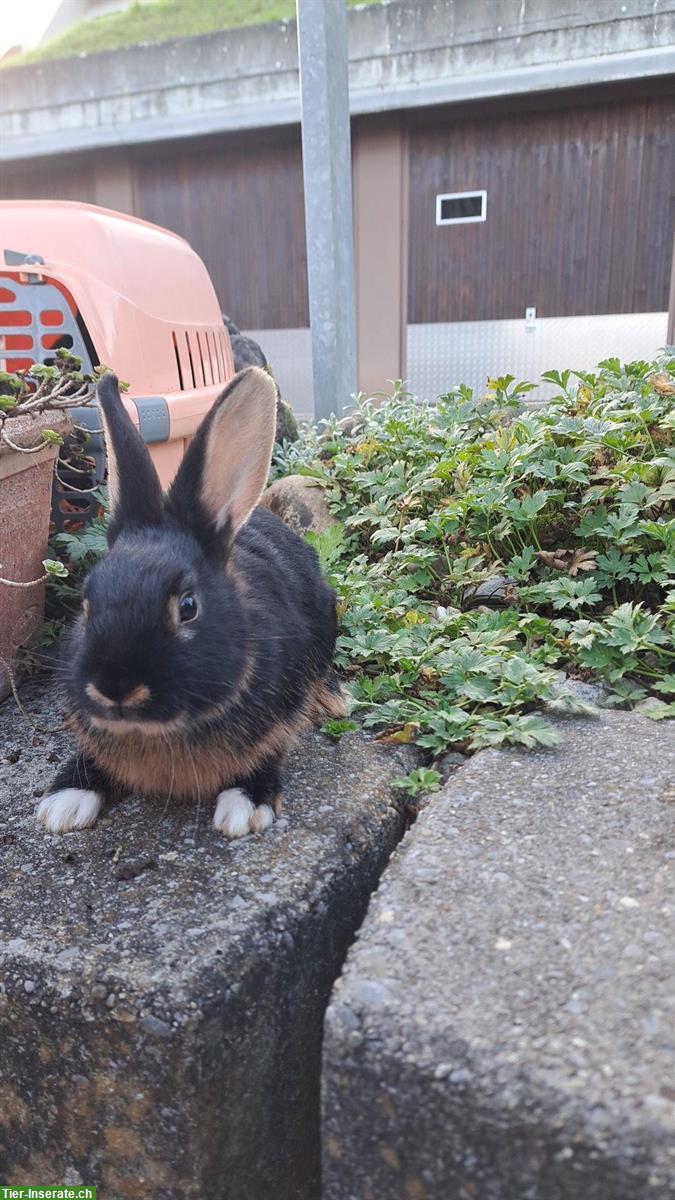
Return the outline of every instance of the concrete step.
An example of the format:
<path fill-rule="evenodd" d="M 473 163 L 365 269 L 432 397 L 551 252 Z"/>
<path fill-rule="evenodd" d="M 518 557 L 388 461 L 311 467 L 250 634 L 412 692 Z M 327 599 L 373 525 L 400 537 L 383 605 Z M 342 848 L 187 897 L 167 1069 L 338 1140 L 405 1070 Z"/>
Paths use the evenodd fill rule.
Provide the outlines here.
<path fill-rule="evenodd" d="M 381 883 L 327 1012 L 323 1075 L 324 1200 L 674 1200 L 675 1180 L 675 729 L 632 714 L 605 711 L 600 718 L 560 722 L 565 742 L 557 752 L 484 751 L 456 773 L 404 839 Z"/>
<path fill-rule="evenodd" d="M 49 837 L 33 819 L 36 800 L 71 747 L 65 733 L 34 733 L 9 699 L 0 709 L 0 1177 L 3 1183 L 95 1183 L 107 1198 L 273 1200 L 315 1200 L 319 1190 L 319 1086 L 322 1021 L 330 990 L 377 879 L 401 833 L 401 817 L 391 801 L 390 778 L 410 768 L 409 755 L 380 748 L 359 734 L 348 734 L 337 746 L 318 733 L 307 735 L 292 758 L 286 789 L 286 815 L 267 834 L 228 844 L 211 829 L 211 808 L 130 799 L 113 806 L 92 831 Z M 54 689 L 33 685 L 22 693 L 31 716 L 44 728 L 58 725 L 58 700 Z"/>

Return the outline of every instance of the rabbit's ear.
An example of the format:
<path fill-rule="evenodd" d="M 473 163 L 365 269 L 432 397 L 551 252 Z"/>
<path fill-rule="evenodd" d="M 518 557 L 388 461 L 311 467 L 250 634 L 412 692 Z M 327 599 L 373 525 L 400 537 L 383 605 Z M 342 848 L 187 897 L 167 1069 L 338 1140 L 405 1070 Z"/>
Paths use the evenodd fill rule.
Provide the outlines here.
<path fill-rule="evenodd" d="M 97 387 L 97 395 L 106 444 L 110 514 L 108 529 L 108 541 L 110 546 L 123 530 L 132 526 L 153 525 L 161 523 L 163 516 L 163 501 L 160 483 L 145 443 L 127 413 L 120 396 L 117 377 L 107 373 L 100 380 Z"/>
<path fill-rule="evenodd" d="M 276 388 L 270 374 L 252 366 L 240 372 L 225 389 L 201 424 L 184 457 L 168 496 L 168 509 L 182 525 L 188 526 L 206 547 L 217 554 L 227 550 L 237 532 L 258 502 L 267 480 L 274 441 L 276 416 Z"/>

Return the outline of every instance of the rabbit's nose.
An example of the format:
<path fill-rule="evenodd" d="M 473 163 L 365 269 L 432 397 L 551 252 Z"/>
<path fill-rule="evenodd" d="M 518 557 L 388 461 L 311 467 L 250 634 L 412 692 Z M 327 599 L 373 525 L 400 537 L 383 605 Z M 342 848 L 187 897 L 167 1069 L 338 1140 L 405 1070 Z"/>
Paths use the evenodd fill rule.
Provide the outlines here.
<path fill-rule="evenodd" d="M 138 708 L 149 700 L 151 694 L 149 688 L 143 684 L 137 685 L 128 690 L 128 685 L 109 687 L 106 694 L 90 681 L 85 687 L 85 691 L 89 698 L 102 707 L 111 708 Z"/>

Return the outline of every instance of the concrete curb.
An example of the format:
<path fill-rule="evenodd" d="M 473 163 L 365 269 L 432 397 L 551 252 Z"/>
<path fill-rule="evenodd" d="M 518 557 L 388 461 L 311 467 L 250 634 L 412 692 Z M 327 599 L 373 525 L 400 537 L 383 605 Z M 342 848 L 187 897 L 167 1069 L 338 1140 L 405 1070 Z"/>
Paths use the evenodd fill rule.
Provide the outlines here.
<path fill-rule="evenodd" d="M 560 722 L 565 741 L 559 752 L 484 752 L 455 774 L 408 834 L 385 874 L 331 1001 L 326 1020 L 323 1075 L 324 1198 L 330 1200 L 669 1200 L 675 1197 L 675 746 L 672 725 L 652 723 L 636 715 L 606 711 L 599 719 Z"/>
<path fill-rule="evenodd" d="M 79 1178 L 115 1200 L 147 1195 L 159 1200 L 211 1197 L 244 1200 L 315 1200 L 319 1189 L 319 1087 L 322 1020 L 330 989 L 372 890 L 401 832 L 401 817 L 390 801 L 390 779 L 411 765 L 408 756 L 393 755 L 355 733 L 335 745 L 318 733 L 305 738 L 293 757 L 286 788 L 287 816 L 266 835 L 227 845 L 210 827 L 211 811 L 131 799 L 114 806 L 94 830 L 57 838 L 46 835 L 33 818 L 36 798 L 68 750 L 66 734 L 33 734 L 9 700 L 0 710 L 0 1173 L 3 1184 L 40 1181 L 52 1185 Z M 33 686 L 25 690 L 25 703 L 39 725 L 58 725 L 56 693 Z"/>

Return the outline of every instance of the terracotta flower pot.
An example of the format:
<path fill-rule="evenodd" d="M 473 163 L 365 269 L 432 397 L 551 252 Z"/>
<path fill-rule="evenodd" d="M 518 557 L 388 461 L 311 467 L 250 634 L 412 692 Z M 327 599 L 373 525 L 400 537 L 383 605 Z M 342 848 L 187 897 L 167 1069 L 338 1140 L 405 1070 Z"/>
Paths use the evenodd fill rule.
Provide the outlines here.
<path fill-rule="evenodd" d="M 38 453 L 25 454 L 12 449 L 0 440 L 0 577 L 20 582 L 35 580 L 44 574 L 42 563 L 47 554 L 53 466 L 59 446 L 46 444 Z M 12 662 L 19 647 L 27 645 L 39 630 L 43 618 L 45 583 L 29 588 L 16 588 L 0 583 L 0 700 L 11 690 L 6 664 Z M 41 429 L 50 429 L 61 434 L 67 433 L 70 423 L 66 412 L 60 411 L 8 421 L 5 426 L 7 434 L 17 446 L 30 447 L 39 444 Z"/>

